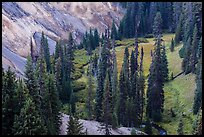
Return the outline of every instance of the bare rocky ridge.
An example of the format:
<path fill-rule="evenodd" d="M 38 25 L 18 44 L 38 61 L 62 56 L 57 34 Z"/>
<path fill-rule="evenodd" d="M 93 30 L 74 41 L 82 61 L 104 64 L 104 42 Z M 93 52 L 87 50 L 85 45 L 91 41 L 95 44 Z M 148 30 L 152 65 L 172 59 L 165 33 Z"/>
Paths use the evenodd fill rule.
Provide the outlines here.
<path fill-rule="evenodd" d="M 45 35 L 48 36 L 48 42 L 50 47 L 51 55 L 54 51 L 56 40 L 63 39 L 68 39 L 68 32 L 72 32 L 74 39 L 78 42 L 82 37 L 83 33 L 91 27 L 94 28 L 98 28 L 99 32 L 103 32 L 108 25 L 111 26 L 113 18 L 118 26 L 119 22 L 124 14 L 124 10 L 122 10 L 118 3 L 108 2 L 49 2 L 51 3 L 43 2 L 2 2 L 2 45 L 3 67 L 6 68 L 9 66 L 14 70 L 20 75 L 23 75 L 23 69 L 25 64 L 25 60 L 26 56 L 30 53 L 30 39 L 33 38 L 34 49 L 39 49 L 39 41 L 41 37 L 41 32 L 44 31 Z"/>
<path fill-rule="evenodd" d="M 79 122 L 83 124 L 84 129 L 83 131 L 85 132 L 87 128 L 87 134 L 90 135 L 105 135 L 105 131 L 101 125 L 102 124 L 96 121 L 90 120 L 92 121 L 88 120 L 85 120 L 79 119 Z M 131 129 L 133 128 L 121 127 L 120 128 L 114 129 L 110 128 L 110 131 L 111 135 L 130 135 L 131 133 Z M 65 114 L 62 114 L 62 124 L 60 128 L 61 130 L 60 135 L 66 135 L 67 129 L 67 124 L 69 120 L 69 116 Z M 139 135 L 147 135 L 147 134 L 138 130 L 136 130 L 136 134 Z"/>

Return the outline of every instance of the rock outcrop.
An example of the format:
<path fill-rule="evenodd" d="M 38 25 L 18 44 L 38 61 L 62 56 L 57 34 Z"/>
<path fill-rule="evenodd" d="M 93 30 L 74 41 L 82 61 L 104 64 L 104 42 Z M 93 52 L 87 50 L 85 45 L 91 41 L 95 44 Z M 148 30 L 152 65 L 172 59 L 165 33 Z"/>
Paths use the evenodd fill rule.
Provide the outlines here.
<path fill-rule="evenodd" d="M 9 66 L 21 75 L 23 75 L 23 69 L 26 56 L 30 53 L 30 40 L 32 37 L 33 41 L 34 49 L 39 49 L 39 41 L 41 37 L 42 30 L 48 38 L 48 41 L 51 53 L 53 52 L 57 40 L 62 39 L 68 39 L 68 33 L 71 32 L 73 33 L 73 37 L 78 43 L 87 29 L 91 28 L 98 28 L 100 32 L 104 32 L 105 28 L 109 26 L 111 27 L 112 20 L 115 20 L 116 24 L 119 25 L 119 22 L 124 14 L 124 10 L 121 10 L 121 8 L 117 2 L 66 2 L 2 2 L 2 45 L 3 67 L 6 68 Z"/>

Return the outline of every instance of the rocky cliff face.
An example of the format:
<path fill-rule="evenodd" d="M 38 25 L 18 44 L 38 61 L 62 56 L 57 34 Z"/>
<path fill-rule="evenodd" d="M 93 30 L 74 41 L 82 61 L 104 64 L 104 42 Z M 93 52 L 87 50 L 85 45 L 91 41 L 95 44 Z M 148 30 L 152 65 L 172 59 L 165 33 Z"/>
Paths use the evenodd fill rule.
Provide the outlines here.
<path fill-rule="evenodd" d="M 32 39 L 34 45 L 34 49 L 39 49 L 39 43 L 41 36 L 42 30 L 48 38 L 48 41 L 50 49 L 50 53 L 52 54 L 57 40 L 62 39 L 68 39 L 68 33 L 72 31 L 74 39 L 78 42 L 82 37 L 86 30 L 89 30 L 89 28 L 98 28 L 100 32 L 104 32 L 105 28 L 111 25 L 113 19 L 116 23 L 118 25 L 124 14 L 124 10 L 120 7 L 118 3 L 104 2 L 53 2 L 49 3 L 45 2 L 3 2 L 2 5 L 2 64 L 4 68 L 10 67 L 18 73 L 16 74 L 22 75 L 24 71 L 24 67 L 26 62 L 26 57 L 30 52 L 30 40 Z"/>

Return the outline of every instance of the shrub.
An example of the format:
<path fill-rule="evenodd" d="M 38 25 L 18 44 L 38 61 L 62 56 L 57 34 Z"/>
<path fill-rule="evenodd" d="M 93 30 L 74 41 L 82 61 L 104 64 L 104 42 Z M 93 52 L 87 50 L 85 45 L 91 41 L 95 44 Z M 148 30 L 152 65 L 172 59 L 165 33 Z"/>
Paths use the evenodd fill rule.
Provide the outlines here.
<path fill-rule="evenodd" d="M 154 35 L 152 34 L 147 34 L 143 37 L 146 38 L 154 38 Z"/>
<path fill-rule="evenodd" d="M 145 38 L 138 38 L 138 43 L 148 43 L 149 41 Z"/>
<path fill-rule="evenodd" d="M 86 88 L 86 83 L 81 81 L 74 81 L 73 84 L 73 92 L 78 92 L 76 91 L 82 90 Z"/>
<path fill-rule="evenodd" d="M 131 135 L 136 135 L 136 131 L 135 128 L 132 128 L 131 133 Z"/>
<path fill-rule="evenodd" d="M 72 80 L 76 80 L 82 77 L 82 71 L 81 73 L 80 69 L 76 69 L 74 72 L 74 74 L 73 72 L 71 76 Z"/>
<path fill-rule="evenodd" d="M 184 58 L 184 53 L 185 55 L 184 50 L 184 48 L 183 47 L 179 50 L 179 54 L 180 58 Z"/>

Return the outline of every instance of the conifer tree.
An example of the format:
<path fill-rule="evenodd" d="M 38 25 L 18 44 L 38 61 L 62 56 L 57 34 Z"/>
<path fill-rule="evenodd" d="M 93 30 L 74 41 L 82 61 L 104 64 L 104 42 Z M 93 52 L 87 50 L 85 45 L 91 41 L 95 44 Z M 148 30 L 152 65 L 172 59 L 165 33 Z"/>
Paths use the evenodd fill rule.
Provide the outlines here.
<path fill-rule="evenodd" d="M 59 41 L 56 42 L 56 43 L 54 56 L 54 60 L 55 60 L 59 57 L 59 53 L 60 47 Z"/>
<path fill-rule="evenodd" d="M 76 110 L 76 97 L 73 91 L 71 91 L 70 100 L 69 104 L 70 102 L 70 110 L 71 112 L 69 113 L 74 114 L 75 114 Z"/>
<path fill-rule="evenodd" d="M 141 51 L 140 60 L 140 67 L 139 72 L 140 70 L 140 76 L 143 72 L 143 60 L 144 54 L 143 47 L 141 47 Z"/>
<path fill-rule="evenodd" d="M 114 20 L 112 23 L 111 34 L 111 39 L 113 39 L 117 40 L 118 38 L 117 34 L 118 36 L 117 31 Z"/>
<path fill-rule="evenodd" d="M 202 113 L 201 114 L 201 109 L 196 115 L 195 121 L 193 121 L 192 126 L 192 135 L 196 135 L 198 133 L 199 125 L 199 121 L 201 117 Z"/>
<path fill-rule="evenodd" d="M 42 99 L 42 112 L 46 127 L 47 127 L 47 134 L 50 135 L 55 135 L 56 133 L 56 129 L 54 127 L 54 121 L 53 117 L 54 119 L 53 114 L 54 110 L 52 110 L 51 98 L 50 97 L 52 90 L 56 90 L 55 89 L 54 85 L 55 86 L 53 81 L 51 81 L 50 76 L 51 75 L 48 75 L 45 82 L 46 90 L 43 94 Z"/>
<path fill-rule="evenodd" d="M 17 81 L 16 90 L 14 96 L 14 105 L 15 105 L 13 109 L 14 109 L 14 113 L 17 115 L 20 115 L 21 108 L 22 108 L 25 102 L 26 98 L 26 94 L 29 94 L 28 88 L 27 88 L 22 79 L 19 78 Z"/>
<path fill-rule="evenodd" d="M 41 43 L 41 48 L 42 48 L 44 49 L 40 52 L 43 54 L 46 64 L 46 68 L 47 72 L 50 72 L 51 70 L 50 55 L 48 42 L 47 37 L 44 36 L 44 32 L 42 32 Z"/>
<path fill-rule="evenodd" d="M 125 102 L 127 98 L 128 93 L 127 88 L 127 84 L 125 79 L 124 68 L 123 66 L 120 73 L 119 84 L 119 102 L 118 115 L 117 113 L 118 117 L 118 123 L 124 125 L 125 122 L 126 124 L 125 115 L 126 115 L 125 112 Z"/>
<path fill-rule="evenodd" d="M 113 70 L 111 79 L 112 87 L 113 101 L 113 103 L 114 105 L 113 104 L 114 108 L 116 104 L 116 100 L 118 93 L 118 73 L 117 62 L 116 53 L 114 45 L 113 46 L 113 50 L 112 54 L 113 58 L 112 61 L 113 59 Z"/>
<path fill-rule="evenodd" d="M 98 31 L 95 27 L 94 32 L 94 42 L 95 48 L 99 46 L 99 43 L 100 37 L 98 33 Z"/>
<path fill-rule="evenodd" d="M 179 22 L 176 29 L 175 38 L 174 37 L 175 41 L 175 45 L 178 45 L 182 39 L 183 32 L 182 32 L 183 18 L 183 14 L 181 14 L 180 17 Z"/>
<path fill-rule="evenodd" d="M 93 92 L 93 83 L 92 72 L 91 74 L 92 70 L 91 72 L 92 68 L 92 63 L 91 63 L 88 68 L 88 84 L 87 91 L 88 89 L 88 94 L 86 102 L 86 107 L 89 121 L 90 120 L 92 119 L 93 111 L 93 103 L 92 105 L 93 98 L 93 94 L 92 96 Z"/>
<path fill-rule="evenodd" d="M 145 133 L 149 134 L 147 135 L 152 135 L 152 126 L 150 122 L 150 119 L 148 118 L 147 117 L 145 129 Z"/>
<path fill-rule="evenodd" d="M 47 130 L 42 121 L 38 111 L 37 111 L 34 103 L 32 99 L 31 99 L 28 94 L 27 100 L 26 100 L 24 105 L 23 108 L 22 108 L 19 116 L 15 117 L 15 120 L 13 128 L 14 128 L 14 135 L 43 135 L 47 134 Z"/>
<path fill-rule="evenodd" d="M 197 59 L 199 60 L 201 58 L 202 52 L 202 35 L 199 41 L 198 47 L 197 51 L 198 49 L 197 54 Z"/>
<path fill-rule="evenodd" d="M 60 131 L 61 119 L 61 115 L 59 111 L 60 111 L 60 106 L 59 95 L 56 88 L 56 83 L 54 78 L 54 74 L 49 74 L 48 79 L 48 87 L 49 85 L 48 89 L 50 105 L 52 112 L 51 112 L 53 123 L 52 122 L 54 129 L 53 131 L 52 131 L 54 135 L 58 135 Z"/>
<path fill-rule="evenodd" d="M 178 127 L 177 132 L 178 135 L 184 135 L 183 128 L 183 121 L 181 116 Z"/>
<path fill-rule="evenodd" d="M 182 62 L 182 69 L 185 73 L 186 74 L 190 73 L 191 72 L 191 68 L 189 63 L 191 55 L 191 41 L 190 43 L 191 40 L 189 36 L 187 43 L 186 41 L 185 45 L 186 44 L 184 49 L 185 51 L 183 52 L 185 52 L 183 61 Z"/>
<path fill-rule="evenodd" d="M 46 93 L 46 83 L 45 83 L 47 78 L 47 74 L 46 71 L 47 73 L 46 65 L 45 61 L 43 57 L 43 54 L 41 54 L 42 52 L 42 48 L 41 46 L 40 54 L 39 58 L 38 58 L 36 66 L 36 70 L 35 74 L 38 79 L 37 84 L 39 89 L 40 101 L 38 102 L 42 103 L 42 98 L 44 93 Z M 40 106 L 42 105 L 41 103 Z"/>
<path fill-rule="evenodd" d="M 69 118 L 67 130 L 67 135 L 84 135 L 83 131 L 82 133 L 83 128 L 83 124 L 79 122 L 78 118 L 76 116 L 75 118 L 71 115 L 70 114 Z"/>
<path fill-rule="evenodd" d="M 140 101 L 139 105 L 140 103 L 139 109 L 140 107 L 140 122 L 142 122 L 143 116 L 144 105 L 145 97 L 144 99 L 145 89 L 145 80 L 143 72 L 143 55 L 144 57 L 143 46 L 141 49 L 140 64 L 139 74 L 138 85 L 138 89 L 140 96 Z"/>
<path fill-rule="evenodd" d="M 133 92 L 135 92 L 135 90 L 136 86 L 135 88 L 134 75 L 136 70 L 137 72 L 136 68 L 135 64 L 136 66 L 135 62 L 136 58 L 135 58 L 133 50 L 132 50 L 131 54 L 130 63 L 130 75 L 131 73 L 130 77 L 130 81 L 131 85 L 130 84 L 131 88 L 130 86 L 131 90 L 131 92 L 130 96 L 134 96 Z"/>
<path fill-rule="evenodd" d="M 132 128 L 131 133 L 131 135 L 136 135 L 136 131 L 135 128 Z"/>
<path fill-rule="evenodd" d="M 141 98 L 139 83 L 140 85 L 138 78 L 139 80 L 138 72 L 137 70 L 134 74 L 133 85 L 134 86 L 133 89 L 133 96 L 132 94 L 134 107 L 133 110 L 134 108 L 133 114 L 135 114 L 133 122 L 135 127 L 138 127 L 140 124 L 141 113 L 139 112 L 141 112 L 141 108 L 140 108 L 141 106 L 141 101 L 140 103 L 141 99 Z"/>
<path fill-rule="evenodd" d="M 105 127 L 106 135 L 109 135 L 109 131 L 110 132 L 108 128 L 108 125 L 112 123 L 112 111 L 111 109 L 113 104 L 112 101 L 112 96 L 110 82 L 109 76 L 110 74 L 109 69 L 107 69 L 105 81 L 104 86 L 104 92 L 103 99 L 104 97 L 103 104 L 103 120 L 105 123 Z"/>
<path fill-rule="evenodd" d="M 154 20 L 153 29 L 153 33 L 156 38 L 159 36 L 157 35 L 161 35 L 162 31 L 162 20 L 161 13 L 159 12 L 157 12 L 155 17 Z"/>
<path fill-rule="evenodd" d="M 131 36 L 132 29 L 131 31 L 131 29 L 132 23 L 130 19 L 131 19 L 131 5 L 130 4 L 132 3 L 128 3 L 127 6 L 127 11 L 124 17 L 124 21 L 123 32 L 123 36 L 126 38 L 130 38 Z"/>
<path fill-rule="evenodd" d="M 96 100 L 95 98 L 96 102 L 95 106 L 96 120 L 98 121 L 102 121 L 102 106 L 103 94 L 104 90 L 103 87 L 104 89 L 103 84 L 104 86 L 103 81 L 103 70 L 102 72 L 103 68 L 103 64 L 101 55 L 100 54 L 98 62 L 97 75 L 97 81 L 96 96 Z"/>
<path fill-rule="evenodd" d="M 161 121 L 162 117 L 161 118 L 161 114 L 163 111 L 164 97 L 163 84 L 163 80 L 162 71 L 163 71 L 161 63 L 161 40 L 160 35 L 157 39 L 156 43 L 155 52 L 153 56 L 152 62 L 150 66 L 150 72 L 148 80 L 147 98 L 147 113 L 149 117 L 153 119 L 153 121 Z"/>
<path fill-rule="evenodd" d="M 55 73 L 54 71 L 55 75 L 56 88 L 57 90 L 59 95 L 59 99 L 62 100 L 63 96 L 62 91 L 62 75 L 61 70 L 62 66 L 61 63 L 61 59 L 59 56 L 55 61 Z"/>
<path fill-rule="evenodd" d="M 150 12 L 151 14 L 150 13 L 148 18 L 149 22 L 149 27 L 150 25 L 149 31 L 150 33 L 153 32 L 153 28 L 154 18 L 156 16 L 157 10 L 157 2 L 150 2 L 149 14 Z"/>
<path fill-rule="evenodd" d="M 192 52 L 191 50 L 192 54 L 191 52 L 192 56 L 191 61 L 190 62 L 191 70 L 194 74 L 195 73 L 196 67 L 197 66 L 195 66 L 198 61 L 196 54 L 197 54 L 198 44 L 199 40 L 198 35 L 198 30 L 195 24 L 194 29 L 193 35 L 192 48 Z"/>
<path fill-rule="evenodd" d="M 174 43 L 174 39 L 172 38 L 170 47 L 170 51 L 173 52 L 174 50 L 174 45 L 175 47 Z"/>
<path fill-rule="evenodd" d="M 29 92 L 29 93 L 33 99 L 33 100 L 36 105 L 36 109 L 38 109 L 39 111 L 41 103 L 40 102 L 39 88 L 37 83 L 37 79 L 36 79 L 34 66 L 31 59 L 31 56 L 28 56 L 27 58 L 27 62 L 25 68 L 25 78 L 26 76 L 25 82 L 28 88 Z"/>
<path fill-rule="evenodd" d="M 117 104 L 119 92 L 118 91 L 118 71 L 117 64 L 116 53 L 114 45 L 115 47 L 115 42 L 113 39 L 113 43 L 112 58 L 113 65 L 111 79 L 111 83 L 112 87 L 111 85 L 112 97 L 113 107 L 112 122 L 112 127 L 113 129 L 117 127 L 118 125 L 117 108 L 118 110 Z"/>
<path fill-rule="evenodd" d="M 4 86 L 3 84 L 2 101 L 2 134 L 5 135 L 12 135 L 12 126 L 14 122 L 14 96 L 16 87 L 16 83 L 15 74 L 16 73 L 12 72 L 10 67 L 8 67 L 8 70 L 4 73 L 5 77 L 3 82 Z"/>
<path fill-rule="evenodd" d="M 197 114 L 199 109 L 202 105 L 202 58 L 199 60 L 197 72 L 196 76 L 197 74 L 196 81 L 196 88 L 194 98 L 193 109 L 193 113 L 196 114 Z"/>
<path fill-rule="evenodd" d="M 124 20 L 120 21 L 120 24 L 118 30 L 118 39 L 121 40 L 122 40 L 123 34 L 123 30 Z"/>
<path fill-rule="evenodd" d="M 161 63 L 162 71 L 162 75 L 164 83 L 166 81 L 168 81 L 168 76 L 169 72 L 168 67 L 168 62 L 166 54 L 165 45 L 163 45 L 161 49 L 162 49 L 161 52 L 161 61 L 162 65 Z"/>
<path fill-rule="evenodd" d="M 131 91 L 130 90 L 130 79 L 129 64 L 129 52 L 127 46 L 125 49 L 123 62 L 124 74 L 126 83 L 127 91 L 128 96 L 130 96 Z"/>
<path fill-rule="evenodd" d="M 94 43 L 95 45 L 94 40 L 94 36 L 92 32 L 92 29 L 90 27 L 89 34 L 89 46 L 91 51 L 95 49 L 95 46 Z"/>

